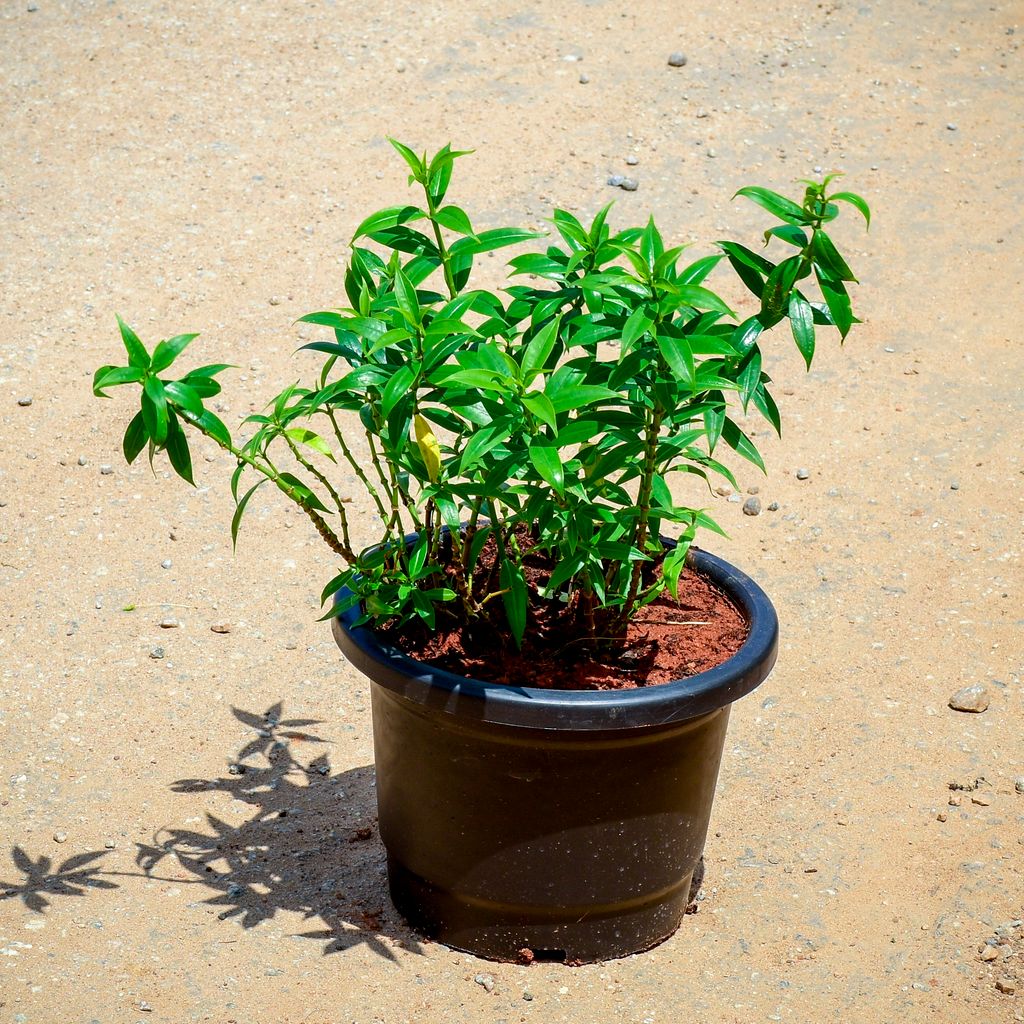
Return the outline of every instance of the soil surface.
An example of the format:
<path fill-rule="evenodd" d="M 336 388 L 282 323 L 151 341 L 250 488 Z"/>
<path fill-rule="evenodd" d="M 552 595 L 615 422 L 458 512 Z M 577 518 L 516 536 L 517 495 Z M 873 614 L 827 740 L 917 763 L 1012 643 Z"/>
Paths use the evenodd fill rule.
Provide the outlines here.
<path fill-rule="evenodd" d="M 672 1022 L 1007 1023 L 1024 1019 L 1024 742 L 1022 274 L 1021 5 L 1004 0 L 657 3 L 246 3 L 9 1 L 0 8 L 0 295 L 0 955 L 0 1024 L 310 1024 Z M 198 329 L 189 363 L 234 362 L 218 412 L 232 429 L 289 381 L 315 373 L 317 357 L 294 351 L 324 332 L 296 318 L 343 302 L 341 271 L 354 227 L 368 211 L 406 200 L 405 174 L 384 136 L 422 147 L 475 148 L 458 166 L 452 196 L 479 226 L 543 226 L 554 204 L 588 218 L 612 198 L 615 226 L 643 223 L 651 210 L 672 245 L 743 236 L 756 246 L 766 218 L 731 195 L 747 183 L 792 190 L 794 179 L 838 169 L 873 205 L 870 234 L 850 210 L 834 229 L 860 280 L 855 304 L 864 319 L 843 348 L 823 334 L 810 375 L 784 330 L 763 346 L 783 414 L 782 442 L 754 423 L 770 476 L 734 462 L 742 493 L 714 496 L 679 483 L 679 496 L 710 508 L 732 539 L 700 538 L 767 589 L 781 616 L 780 653 L 773 676 L 733 708 L 697 908 L 673 938 L 646 954 L 591 967 L 491 965 L 416 938 L 389 905 L 376 822 L 368 686 L 340 657 L 319 612 L 319 590 L 338 568 L 309 524 L 265 489 L 256 494 L 232 555 L 230 461 L 212 445 L 195 444 L 196 491 L 118 455 L 130 400 L 91 398 L 92 370 L 119 357 L 116 311 L 148 342 Z M 372 510 L 345 475 L 359 542 L 373 538 Z M 982 686 L 977 714 L 951 709 L 953 693 Z M 502 254 L 480 260 L 481 284 L 501 283 Z M 636 179 L 635 192 L 608 185 L 614 174 Z M 741 511 L 755 486 L 762 513 Z"/>
<path fill-rule="evenodd" d="M 418 621 L 385 629 L 388 639 L 411 657 L 463 676 L 505 684 L 550 689 L 591 690 L 632 689 L 675 681 L 707 671 L 725 662 L 740 649 L 749 632 L 747 621 L 726 595 L 706 578 L 687 568 L 680 575 L 675 594 L 666 592 L 637 611 L 621 638 L 617 636 L 595 649 L 581 629 L 577 608 L 540 597 L 554 566 L 548 556 L 530 551 L 524 563 L 529 600 L 526 626 L 520 646 L 515 644 L 506 622 L 481 624 L 472 629 L 465 623 L 448 624 L 442 615 L 434 632 Z M 491 575 L 495 552 L 490 541 L 482 553 L 475 577 L 486 580 Z M 522 549 L 529 552 L 528 538 L 521 538 Z"/>

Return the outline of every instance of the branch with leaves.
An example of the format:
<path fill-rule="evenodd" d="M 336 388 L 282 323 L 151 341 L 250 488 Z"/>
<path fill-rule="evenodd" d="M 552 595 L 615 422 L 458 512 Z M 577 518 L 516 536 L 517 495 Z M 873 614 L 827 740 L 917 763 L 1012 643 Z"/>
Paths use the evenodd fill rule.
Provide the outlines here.
<path fill-rule="evenodd" d="M 262 412 L 245 420 L 256 432 L 239 445 L 203 402 L 219 392 L 224 363 L 199 367 L 174 380 L 164 374 L 196 336 L 183 334 L 159 343 L 151 353 L 119 318 L 128 365 L 100 367 L 93 382 L 96 395 L 117 384 L 140 384 L 141 407 L 124 436 L 125 458 L 165 451 L 177 475 L 194 482 L 185 427 L 206 435 L 235 458 L 233 541 L 253 493 L 268 480 L 300 507 L 344 565 L 321 595 L 361 605 L 366 621 L 421 619 L 432 629 L 439 619 L 489 625 L 521 645 L 535 601 L 560 602 L 584 641 L 594 646 L 621 635 L 639 608 L 677 585 L 689 545 L 700 528 L 723 532 L 705 510 L 677 504 L 669 481 L 682 475 L 737 484 L 719 445 L 764 470 L 762 457 L 735 417 L 755 410 L 778 432 L 782 422 L 763 365 L 761 342 L 783 319 L 809 368 L 820 328 L 836 329 L 842 341 L 856 322 L 847 288 L 856 279 L 827 229 L 845 203 L 871 220 L 866 201 L 851 191 L 829 191 L 835 176 L 805 183 L 800 202 L 758 186 L 738 190 L 781 222 L 766 229 L 761 253 L 734 241 L 718 241 L 716 252 L 683 264 L 684 246 L 667 247 L 654 221 L 613 233 L 605 206 L 587 227 L 566 210 L 553 211 L 557 239 L 509 260 L 516 282 L 499 294 L 469 287 L 474 259 L 483 253 L 532 241 L 540 236 L 516 227 L 476 231 L 465 210 L 446 201 L 455 160 L 465 155 L 446 146 L 429 159 L 392 140 L 423 200 L 379 210 L 358 225 L 344 282 L 348 306 L 312 313 L 301 320 L 330 329 L 334 337 L 303 346 L 325 357 L 315 385 L 286 387 Z M 332 479 L 338 453 L 365 490 L 380 518 L 379 538 L 366 550 L 354 550 L 344 497 Z M 757 304 L 741 317 L 707 284 L 719 265 L 730 266 Z M 526 549 L 545 553 L 554 567 L 538 593 L 527 584 Z M 306 479 L 275 465 L 279 445 Z M 353 453 L 357 433 L 367 440 L 368 463 Z M 776 263 L 766 254 L 772 242 L 791 251 Z M 243 493 L 239 483 L 249 471 L 261 477 Z M 678 534 L 679 544 L 665 550 L 662 531 Z"/>

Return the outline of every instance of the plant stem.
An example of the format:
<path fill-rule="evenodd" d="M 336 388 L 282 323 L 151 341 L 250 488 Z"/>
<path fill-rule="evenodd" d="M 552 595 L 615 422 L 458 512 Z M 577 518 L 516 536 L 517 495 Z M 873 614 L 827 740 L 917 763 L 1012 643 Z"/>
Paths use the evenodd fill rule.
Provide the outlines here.
<path fill-rule="evenodd" d="M 367 477 L 362 467 L 352 454 L 344 438 L 333 410 L 328 410 L 327 414 L 331 420 L 335 435 L 344 457 L 351 467 L 374 501 L 382 517 L 386 517 L 385 508 L 377 490 Z"/>
<path fill-rule="evenodd" d="M 639 514 L 632 546 L 643 552 L 647 543 L 652 491 L 657 461 L 658 438 L 665 410 L 657 403 L 648 411 L 644 442 L 644 459 L 637 505 Z M 624 626 L 632 617 L 642 577 L 643 562 L 637 561 L 632 569 L 629 591 L 617 621 L 620 626 Z"/>
<path fill-rule="evenodd" d="M 339 514 L 342 531 L 342 541 L 346 547 L 351 547 L 347 514 L 341 497 L 328 478 L 314 465 L 304 457 L 293 440 L 285 434 L 284 436 L 287 444 L 297 462 L 323 485 L 330 495 L 336 506 Z"/>
<path fill-rule="evenodd" d="M 438 250 L 441 261 L 444 278 L 449 294 L 449 298 L 454 299 L 458 291 L 455 285 L 451 269 L 451 259 L 440 226 L 435 219 L 436 209 L 428 187 L 424 184 L 424 190 L 426 197 L 428 209 L 428 217 L 431 221 Z"/>
<path fill-rule="evenodd" d="M 249 454 L 210 432 L 194 419 L 192 414 L 180 407 L 176 410 L 184 420 L 237 459 L 253 468 L 270 480 L 290 499 L 298 505 L 312 522 L 320 535 L 330 548 L 345 559 L 350 565 L 356 563 L 357 557 L 348 542 L 340 540 L 314 508 L 301 498 L 267 459 L 265 465 Z"/>

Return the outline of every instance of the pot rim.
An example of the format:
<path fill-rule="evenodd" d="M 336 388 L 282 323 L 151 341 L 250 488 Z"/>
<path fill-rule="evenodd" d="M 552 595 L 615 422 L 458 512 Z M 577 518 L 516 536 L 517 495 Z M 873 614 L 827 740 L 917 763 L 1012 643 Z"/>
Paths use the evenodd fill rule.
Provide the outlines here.
<path fill-rule="evenodd" d="M 696 675 L 666 683 L 626 690 L 564 690 L 514 686 L 462 676 L 414 659 L 378 636 L 370 627 L 353 625 L 360 613 L 356 606 L 332 618 L 332 630 L 341 651 L 355 668 L 392 693 L 433 710 L 496 725 L 553 730 L 614 730 L 669 725 L 716 711 L 754 690 L 770 673 L 776 661 L 778 645 L 778 616 L 768 596 L 749 576 L 719 557 L 692 546 L 689 555 L 690 566 L 717 586 L 741 609 L 749 624 L 749 634 L 737 653 L 719 666 Z"/>

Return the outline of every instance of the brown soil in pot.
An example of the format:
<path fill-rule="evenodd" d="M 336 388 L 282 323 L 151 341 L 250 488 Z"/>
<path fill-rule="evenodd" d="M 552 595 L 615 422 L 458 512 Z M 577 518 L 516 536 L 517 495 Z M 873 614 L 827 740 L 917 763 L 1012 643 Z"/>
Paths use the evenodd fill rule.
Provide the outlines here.
<path fill-rule="evenodd" d="M 748 624 L 741 613 L 711 581 L 687 568 L 679 577 L 678 601 L 667 593 L 640 610 L 628 627 L 625 638 L 596 653 L 588 649 L 573 617 L 565 613 L 565 605 L 538 597 L 536 589 L 542 587 L 552 566 L 538 557 L 527 566 L 531 601 L 522 650 L 517 650 L 511 636 L 492 623 L 473 631 L 463 623 L 439 623 L 434 633 L 418 622 L 385 631 L 391 641 L 410 656 L 460 675 L 512 685 L 575 690 L 628 689 L 665 683 L 697 674 L 720 665 L 738 651 L 748 633 Z M 485 576 L 488 551 L 480 558 Z"/>

